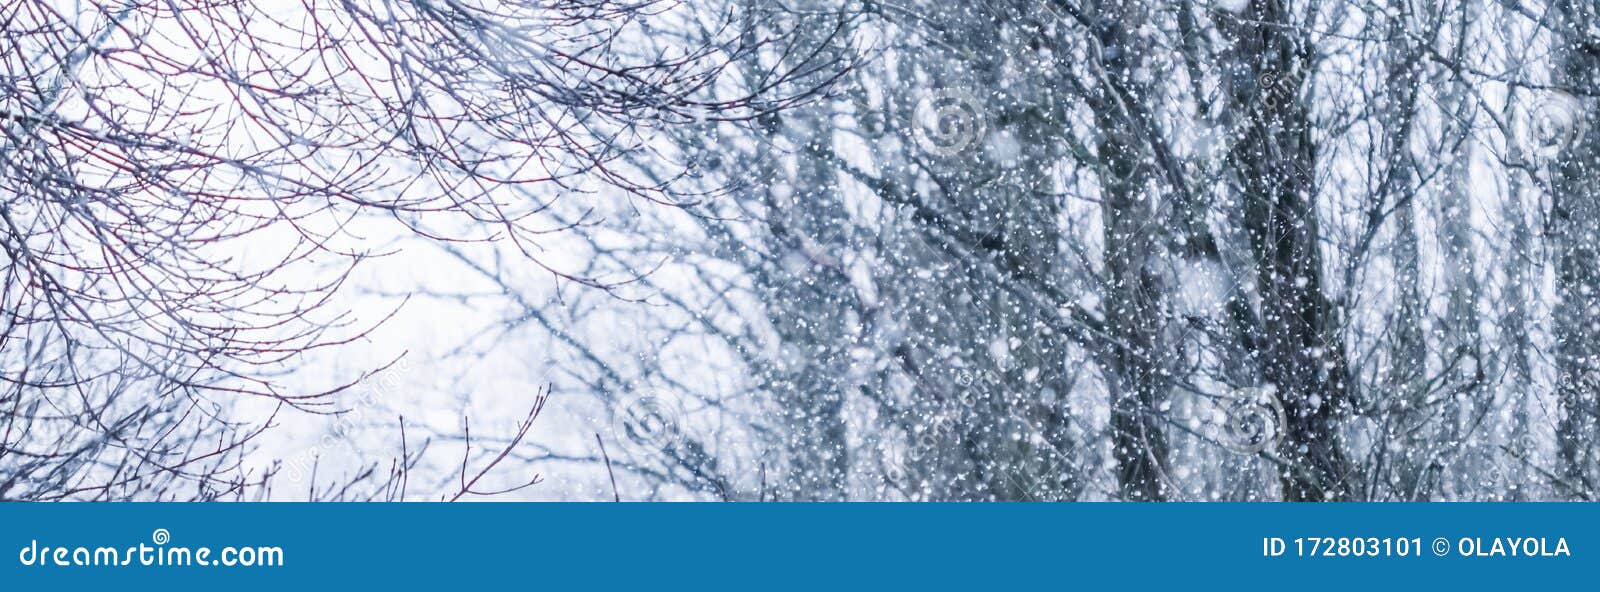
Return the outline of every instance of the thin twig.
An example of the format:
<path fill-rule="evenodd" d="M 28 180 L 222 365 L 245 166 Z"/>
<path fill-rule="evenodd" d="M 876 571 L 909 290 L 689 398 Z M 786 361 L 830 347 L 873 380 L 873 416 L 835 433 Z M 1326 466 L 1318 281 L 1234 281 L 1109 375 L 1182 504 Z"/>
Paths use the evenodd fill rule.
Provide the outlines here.
<path fill-rule="evenodd" d="M 610 460 L 599 433 L 595 433 L 596 440 L 602 454 L 611 484 L 615 503 L 620 501 L 620 496 Z"/>

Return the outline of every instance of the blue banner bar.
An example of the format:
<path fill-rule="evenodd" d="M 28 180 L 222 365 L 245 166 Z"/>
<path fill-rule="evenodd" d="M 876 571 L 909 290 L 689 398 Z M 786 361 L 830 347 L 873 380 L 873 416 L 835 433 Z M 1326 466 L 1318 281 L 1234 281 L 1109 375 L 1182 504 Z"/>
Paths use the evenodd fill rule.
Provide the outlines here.
<path fill-rule="evenodd" d="M 366 590 L 505 585 L 519 589 L 980 589 L 1143 589 L 1225 585 L 1288 590 L 1385 588 L 1407 582 L 1467 589 L 1567 582 L 1593 588 L 1600 527 L 1600 506 L 1577 504 L 634 504 L 2 504 L 0 509 L 0 590 L 84 589 L 95 586 L 159 589 L 283 590 L 354 585 Z"/>

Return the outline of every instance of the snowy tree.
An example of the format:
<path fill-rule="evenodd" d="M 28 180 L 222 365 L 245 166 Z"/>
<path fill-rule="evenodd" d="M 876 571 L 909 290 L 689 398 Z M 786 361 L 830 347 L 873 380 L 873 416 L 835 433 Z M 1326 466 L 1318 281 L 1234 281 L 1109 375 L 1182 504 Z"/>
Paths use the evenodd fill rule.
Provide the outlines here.
<path fill-rule="evenodd" d="M 381 338 L 421 345 L 408 391 L 355 429 L 371 441 L 344 464 L 377 467 L 393 458 L 393 414 L 410 417 L 400 443 L 465 450 L 449 459 L 402 452 L 402 483 L 445 499 L 501 489 L 467 481 L 480 466 L 545 480 L 516 494 L 542 499 L 889 500 L 1307 500 L 1588 499 L 1594 497 L 1600 255 L 1595 252 L 1600 31 L 1593 2 L 1178 0 L 790 1 L 713 0 L 693 3 L 344 2 L 275 12 L 204 2 L 176 12 L 133 2 L 52 21 L 43 2 L 9 9 L 4 103 L 9 328 L 4 353 L 10 407 L 95 404 L 150 409 L 151 429 L 228 394 L 260 394 L 294 418 L 351 400 L 323 351 L 370 351 Z M 72 490 L 102 433 L 54 424 L 88 455 L 68 462 L 0 459 L 5 497 L 159 497 L 145 484 L 103 495 Z M 217 408 L 174 440 L 232 450 L 204 475 L 248 474 L 242 452 L 257 411 Z M 537 431 L 518 396 L 549 389 Z M 226 247 L 265 232 L 282 238 L 239 256 Z M 385 252 L 416 261 L 363 276 L 351 264 L 385 265 Z M 367 314 L 343 318 L 332 304 L 354 292 Z M 506 420 L 489 431 L 462 422 L 468 411 Z M 326 385 L 299 396 L 278 385 L 311 377 Z M 396 481 L 379 473 L 372 497 L 392 497 Z M 32 409 L 6 416 L 43 426 L 50 414 Z M 41 442 L 32 434 L 0 441 L 3 451 Z M 203 491 L 260 489 L 234 480 Z"/>

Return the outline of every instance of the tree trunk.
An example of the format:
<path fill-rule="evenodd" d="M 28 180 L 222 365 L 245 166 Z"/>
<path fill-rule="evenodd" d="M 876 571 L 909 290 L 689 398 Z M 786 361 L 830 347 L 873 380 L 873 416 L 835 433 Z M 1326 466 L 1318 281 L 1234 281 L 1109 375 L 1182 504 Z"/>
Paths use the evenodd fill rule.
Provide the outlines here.
<path fill-rule="evenodd" d="M 1552 199 L 1551 244 L 1555 258 L 1557 300 L 1554 313 L 1558 397 L 1562 414 L 1557 428 L 1558 450 L 1566 485 L 1578 497 L 1590 496 L 1595 463 L 1592 441 L 1596 434 L 1596 397 L 1600 390 L 1600 331 L 1595 304 L 1600 296 L 1600 155 L 1600 126 L 1583 126 L 1600 116 L 1592 99 L 1576 99 L 1583 93 L 1573 93 L 1541 105 L 1534 124 L 1549 123 L 1558 134 L 1544 139 L 1557 141 L 1554 146 L 1543 146 L 1552 160 L 1549 164 L 1555 194 Z M 1597 21 L 1592 3 L 1559 2 L 1560 28 L 1567 35 L 1556 42 L 1557 87 L 1593 90 L 1600 72 L 1600 45 L 1585 37 Z M 1566 142 L 1559 131 L 1584 132 Z"/>
<path fill-rule="evenodd" d="M 1099 138 L 1098 152 L 1102 210 L 1104 315 L 1110 348 L 1111 439 L 1118 486 L 1123 498 L 1132 501 L 1160 501 L 1167 498 L 1161 473 L 1169 445 L 1155 409 L 1165 396 L 1167 377 L 1162 367 L 1163 295 L 1157 267 L 1162 225 L 1155 217 L 1156 195 L 1149 186 L 1151 170 L 1139 132 L 1142 122 L 1137 119 L 1143 111 L 1127 109 L 1124 101 L 1140 100 L 1147 94 L 1120 91 L 1135 83 L 1133 73 L 1146 53 L 1133 48 L 1128 30 L 1138 28 L 1145 18 L 1138 3 L 1106 3 L 1099 17 L 1104 26 L 1098 33 L 1101 61 L 1110 82 L 1091 92 L 1090 104 Z"/>
<path fill-rule="evenodd" d="M 1255 286 L 1259 300 L 1256 331 L 1257 361 L 1265 379 L 1274 385 L 1286 411 L 1288 425 L 1277 452 L 1284 461 L 1280 474 L 1283 498 L 1292 501 L 1356 499 L 1354 468 L 1343 449 L 1338 420 L 1346 402 L 1347 375 L 1343 342 L 1337 333 L 1335 312 L 1324 292 L 1315 178 L 1318 153 L 1310 138 L 1312 125 L 1304 91 L 1308 81 L 1308 41 L 1299 37 L 1282 0 L 1253 0 L 1244 15 L 1220 15 L 1222 30 L 1231 43 L 1225 77 L 1240 134 L 1228 155 L 1233 184 L 1243 206 L 1242 221 L 1255 264 Z"/>

